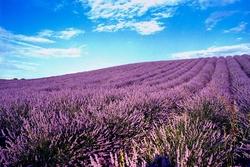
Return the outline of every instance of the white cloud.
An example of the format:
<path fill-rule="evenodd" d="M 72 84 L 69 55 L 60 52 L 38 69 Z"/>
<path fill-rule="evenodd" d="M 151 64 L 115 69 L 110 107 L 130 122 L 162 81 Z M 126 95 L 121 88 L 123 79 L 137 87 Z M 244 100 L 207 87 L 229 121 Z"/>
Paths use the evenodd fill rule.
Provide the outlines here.
<path fill-rule="evenodd" d="M 174 17 L 173 16 L 176 10 L 176 8 L 172 7 L 174 8 L 169 8 L 162 11 L 157 12 L 152 14 L 152 16 L 153 16 L 155 20 L 160 20 L 161 19 Z"/>
<path fill-rule="evenodd" d="M 37 36 L 33 36 L 19 35 L 15 35 L 15 39 L 18 40 L 27 42 L 40 43 L 54 43 L 55 41 L 45 38 Z"/>
<path fill-rule="evenodd" d="M 247 24 L 246 22 L 241 22 L 238 26 L 231 28 L 227 30 L 224 30 L 224 33 L 235 33 L 244 32 L 246 30 Z"/>
<path fill-rule="evenodd" d="M 65 5 L 63 0 L 62 3 L 57 4 L 54 9 L 55 12 L 61 10 L 64 6 Z"/>
<path fill-rule="evenodd" d="M 0 28 L 0 38 L 12 40 L 16 40 L 25 42 L 40 43 L 52 43 L 56 42 L 50 39 L 38 36 L 30 36 L 19 34 L 14 34 L 11 32 L 6 30 L 1 27 Z"/>
<path fill-rule="evenodd" d="M 115 0 L 117 1 L 109 0 L 75 0 L 81 3 L 86 10 L 86 5 L 91 9 L 87 12 L 87 16 L 94 21 L 97 25 L 94 31 L 101 31 L 114 32 L 119 30 L 128 29 L 133 30 L 143 35 L 148 35 L 153 33 L 143 33 L 145 29 L 143 25 L 149 25 L 151 29 L 153 23 L 158 30 L 156 31 L 162 31 L 165 27 L 162 20 L 168 18 L 173 17 L 177 8 L 184 5 L 189 6 L 198 6 L 202 9 L 215 6 L 223 6 L 227 5 L 232 4 L 239 0 Z M 223 17 L 229 16 L 229 13 L 225 12 L 226 13 L 216 13 L 209 18 L 206 22 L 208 30 L 211 30 L 217 23 L 223 19 Z M 137 23 L 143 26 L 143 30 L 141 31 L 132 26 Z M 158 22 L 152 22 L 154 20 Z"/>
<path fill-rule="evenodd" d="M 150 21 L 137 22 L 133 24 L 133 27 L 139 34 L 144 35 L 148 35 L 153 34 L 157 32 L 161 31 L 166 27 L 162 26 L 162 24 L 154 20 Z"/>
<path fill-rule="evenodd" d="M 48 48 L 42 47 L 35 45 L 28 45 L 25 43 L 20 43 L 9 41 L 9 42 L 4 44 L 5 49 L 0 51 L 0 54 L 3 54 L 1 55 L 6 57 L 10 56 L 13 56 L 25 58 L 26 57 L 38 57 L 43 58 L 56 57 L 60 58 L 69 57 L 79 57 L 82 55 L 82 51 L 81 47 L 77 47 L 61 48 Z"/>
<path fill-rule="evenodd" d="M 38 36 L 43 37 L 52 37 L 54 33 L 54 31 L 48 29 L 44 29 L 46 30 L 43 30 L 39 32 L 38 31 Z"/>
<path fill-rule="evenodd" d="M 81 49 L 79 48 L 41 48 L 39 49 L 34 50 L 32 49 L 27 51 L 29 52 L 24 54 L 26 55 L 32 55 L 40 57 L 80 57 L 81 55 Z"/>
<path fill-rule="evenodd" d="M 68 40 L 81 34 L 84 34 L 85 32 L 86 31 L 74 28 L 66 28 L 66 29 L 59 31 L 55 31 L 47 29 L 43 30 L 38 33 L 38 36 L 42 37 L 57 38 L 64 39 Z"/>
<path fill-rule="evenodd" d="M 124 22 L 119 22 L 116 24 L 107 25 L 102 23 L 102 24 L 97 25 L 96 29 L 93 31 L 102 32 L 115 32 L 122 29 L 127 28 L 128 28 L 128 23 Z"/>
<path fill-rule="evenodd" d="M 62 31 L 44 30 L 37 34 L 32 36 L 32 35 L 15 34 L 1 27 L 0 28 L 0 77 L 5 77 L 1 73 L 1 71 L 10 73 L 18 71 L 36 71 L 37 65 L 29 62 L 31 58 L 52 58 L 50 57 L 57 58 L 72 58 L 79 57 L 88 53 L 83 52 L 83 45 L 78 47 L 57 47 L 56 39 L 70 39 L 84 32 L 84 31 L 78 29 L 72 28 L 68 28 Z"/>
<path fill-rule="evenodd" d="M 215 12 L 211 14 L 210 15 L 205 21 L 205 23 L 207 31 L 209 31 L 213 29 L 218 23 L 227 17 L 228 17 L 236 13 L 236 11 L 222 11 L 218 12 Z"/>
<path fill-rule="evenodd" d="M 223 6 L 235 3 L 236 2 L 240 0 L 198 0 L 199 4 L 202 9 L 205 9 L 209 7 L 219 6 Z"/>
<path fill-rule="evenodd" d="M 11 39 L 5 39 L 0 37 L 0 73 L 0 78 L 6 78 L 1 72 L 6 72 L 6 71 L 10 72 L 19 71 L 36 71 L 38 65 L 33 63 L 29 63 L 29 58 L 52 58 L 50 57 L 59 58 L 66 58 L 64 57 L 72 58 L 79 57 L 86 53 L 82 52 L 82 47 L 57 48 L 51 48 L 41 47 L 41 46 L 20 41 Z"/>
<path fill-rule="evenodd" d="M 96 29 L 95 31 L 102 32 L 104 31 L 109 32 L 115 32 L 122 29 L 129 29 L 134 30 L 140 34 L 143 35 L 150 35 L 163 30 L 165 27 L 161 25 L 163 24 L 155 20 L 151 20 L 151 21 L 132 22 L 120 22 L 116 24 L 111 25 L 99 24 Z"/>
<path fill-rule="evenodd" d="M 68 28 L 62 31 L 60 31 L 57 33 L 57 37 L 63 39 L 69 39 L 71 38 L 79 35 L 85 33 L 85 31 L 78 29 L 72 28 Z"/>
<path fill-rule="evenodd" d="M 48 47 L 44 47 L 37 44 L 37 41 L 24 35 L 19 34 L 17 35 L 10 32 L 0 27 L 0 57 L 4 57 L 9 58 L 10 56 L 13 57 L 19 57 L 23 58 L 28 57 L 39 57 L 43 58 L 48 57 L 79 57 L 83 54 L 82 49 L 83 46 L 77 47 L 60 48 L 54 47 L 55 48 Z M 50 36 L 50 32 L 48 31 L 44 31 L 44 36 Z M 68 37 L 74 35 L 72 34 L 67 34 L 66 36 Z"/>
<path fill-rule="evenodd" d="M 179 4 L 185 0 L 133 0 L 129 1 L 125 0 L 110 1 L 102 0 L 88 0 L 87 3 L 91 8 L 89 15 L 91 19 L 97 19 L 101 18 L 110 19 L 123 19 L 134 18 L 138 16 L 141 16 L 150 10 L 150 9 L 159 7 L 168 6 L 168 7 L 175 6 Z"/>
<path fill-rule="evenodd" d="M 110 1 L 100 0 L 89 0 L 87 1 L 81 1 L 85 6 L 86 2 L 89 7 L 90 7 L 90 11 L 88 13 L 89 18 L 98 22 L 101 20 L 101 24 L 100 22 L 95 29 L 95 31 L 102 32 L 102 31 L 113 32 L 120 30 L 127 29 L 133 30 L 137 32 L 142 35 L 149 35 L 162 30 L 166 27 L 162 24 L 161 19 L 172 17 L 175 11 L 175 7 L 180 4 L 188 0 L 133 0 L 129 1 L 125 0 Z M 142 18 L 145 14 L 149 15 L 148 19 Z"/>
<path fill-rule="evenodd" d="M 0 59 L 2 59 L 2 61 L 0 61 L 0 70 L 5 70 L 18 71 L 22 70 L 20 71 L 35 71 L 37 66 L 39 65 L 34 63 L 29 62 L 25 62 L 14 60 L 6 60 L 2 58 L 0 56 Z"/>
<path fill-rule="evenodd" d="M 250 54 L 250 43 L 241 43 L 243 44 L 225 46 L 215 47 L 211 47 L 207 49 L 201 50 L 189 51 L 185 52 L 181 52 L 172 54 L 172 58 L 177 59 L 195 58 L 201 57 L 205 57 L 222 56 L 230 56 L 246 54 Z"/>

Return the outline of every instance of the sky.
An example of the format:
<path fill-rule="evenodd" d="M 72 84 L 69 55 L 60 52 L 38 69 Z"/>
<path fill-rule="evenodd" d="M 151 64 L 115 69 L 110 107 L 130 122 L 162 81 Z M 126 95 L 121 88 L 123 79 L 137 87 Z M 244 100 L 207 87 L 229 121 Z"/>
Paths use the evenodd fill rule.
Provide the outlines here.
<path fill-rule="evenodd" d="M 0 0 L 0 79 L 23 78 L 36 78 L 52 76 L 97 69 L 119 65 L 140 62 L 192 58 L 214 56 L 226 56 L 246 54 L 250 54 L 250 5 L 248 0 L 114 0 Z"/>

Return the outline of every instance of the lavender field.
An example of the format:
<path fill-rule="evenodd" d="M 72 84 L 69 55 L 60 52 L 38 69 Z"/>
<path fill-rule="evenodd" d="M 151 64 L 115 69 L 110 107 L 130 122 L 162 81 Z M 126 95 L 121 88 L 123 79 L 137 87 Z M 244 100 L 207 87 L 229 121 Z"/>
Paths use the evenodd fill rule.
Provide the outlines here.
<path fill-rule="evenodd" d="M 93 166 L 97 167 L 106 166 L 122 167 L 159 166 L 165 167 L 174 166 L 182 167 L 191 166 L 203 167 L 208 166 L 239 166 L 246 167 L 250 166 L 250 55 L 241 55 L 243 56 L 204 58 L 151 62 L 125 65 L 86 72 L 46 78 L 26 80 L 0 80 L 0 166 Z"/>

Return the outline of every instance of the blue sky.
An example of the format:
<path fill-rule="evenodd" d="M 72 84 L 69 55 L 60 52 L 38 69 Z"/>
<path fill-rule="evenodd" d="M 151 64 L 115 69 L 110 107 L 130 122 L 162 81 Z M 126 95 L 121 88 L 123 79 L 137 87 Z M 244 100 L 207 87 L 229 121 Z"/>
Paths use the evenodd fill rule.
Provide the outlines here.
<path fill-rule="evenodd" d="M 250 53 L 250 6 L 247 0 L 115 0 L 5 0 L 0 0 L 0 78 L 34 78 L 51 76 L 77 72 L 124 64 L 139 62 L 186 58 L 243 54 Z"/>

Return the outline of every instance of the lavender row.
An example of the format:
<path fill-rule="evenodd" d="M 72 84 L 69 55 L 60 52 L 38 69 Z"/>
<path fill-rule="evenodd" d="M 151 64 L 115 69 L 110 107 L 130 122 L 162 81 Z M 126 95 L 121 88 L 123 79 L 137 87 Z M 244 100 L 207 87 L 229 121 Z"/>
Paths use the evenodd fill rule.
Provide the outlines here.
<path fill-rule="evenodd" d="M 195 76 L 199 73 L 206 63 L 208 61 L 205 59 L 201 59 L 198 63 L 191 67 L 191 70 L 189 66 L 188 66 L 183 70 L 187 71 L 186 73 L 182 75 L 181 74 L 170 76 L 174 79 L 172 81 L 171 78 L 169 82 L 162 83 L 156 86 L 157 89 L 160 89 L 167 90 L 167 89 L 175 87 L 185 83 L 189 81 Z"/>
<path fill-rule="evenodd" d="M 205 65 L 200 71 L 197 75 L 196 75 L 190 80 L 189 81 L 171 89 L 167 92 L 169 94 L 169 98 L 176 103 L 182 102 L 186 100 L 192 100 L 195 95 L 204 88 L 206 88 L 207 84 L 211 81 L 212 74 L 213 76 L 215 66 L 216 58 L 210 58 Z"/>
<path fill-rule="evenodd" d="M 146 85 L 152 86 L 156 85 L 165 81 L 168 81 L 176 77 L 174 77 L 174 76 L 182 74 L 186 72 L 186 71 L 182 71 L 186 69 L 187 71 L 187 66 L 188 67 L 192 68 L 193 64 L 194 66 L 196 62 L 197 64 L 197 60 L 192 60 L 188 61 L 183 61 L 185 62 L 175 67 L 160 75 L 156 75 L 155 77 L 149 78 L 144 82 L 142 83 Z"/>
<path fill-rule="evenodd" d="M 115 80 L 113 79 L 108 83 L 107 84 L 112 86 L 113 85 L 119 88 L 119 87 L 128 86 L 134 84 L 136 82 L 140 82 L 140 81 L 145 79 L 146 78 L 151 77 L 159 73 L 161 73 L 161 71 L 165 70 L 166 66 L 170 66 L 174 65 L 175 66 L 176 61 L 172 61 L 168 63 L 166 63 L 153 65 L 151 69 L 149 66 L 145 66 L 145 68 L 140 71 L 137 71 L 133 73 L 129 73 L 124 76 L 121 75 L 122 77 L 115 78 Z"/>
<path fill-rule="evenodd" d="M 165 77 L 180 69 L 181 69 L 188 64 L 192 62 L 192 60 L 188 61 L 184 60 L 182 61 L 177 62 L 172 66 L 166 66 L 166 68 L 158 74 L 148 78 L 147 77 L 144 81 L 143 79 L 143 84 L 146 84 L 151 82 L 156 81 Z"/>
<path fill-rule="evenodd" d="M 226 59 L 224 58 L 218 58 L 218 60 L 216 62 L 215 70 L 210 82 L 209 83 L 197 96 L 200 97 L 215 98 L 225 103 L 231 104 L 232 102 L 232 97 L 230 87 L 230 82 L 229 73 L 227 67 Z"/>
<path fill-rule="evenodd" d="M 233 94 L 233 96 L 236 101 L 240 111 L 249 111 L 250 105 L 250 84 L 250 79 L 246 74 L 241 68 L 237 61 L 232 57 L 228 57 L 230 58 L 227 58 L 227 63 L 229 71 L 231 83 L 231 90 Z"/>
<path fill-rule="evenodd" d="M 249 78 L 250 76 L 250 64 L 249 66 L 250 62 L 250 59 L 246 58 L 248 57 L 240 56 L 235 56 L 235 58 L 238 62 L 242 68 L 248 76 Z"/>

